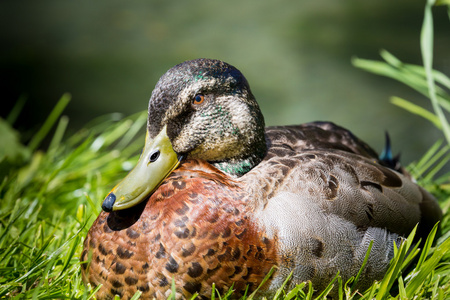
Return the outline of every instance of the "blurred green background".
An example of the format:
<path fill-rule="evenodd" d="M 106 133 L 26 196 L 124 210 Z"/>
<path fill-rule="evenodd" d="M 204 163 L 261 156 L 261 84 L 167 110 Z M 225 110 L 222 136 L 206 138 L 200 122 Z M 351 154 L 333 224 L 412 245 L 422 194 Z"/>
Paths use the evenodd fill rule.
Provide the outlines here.
<path fill-rule="evenodd" d="M 429 107 L 425 99 L 399 83 L 364 72 L 351 66 L 351 57 L 379 59 L 379 49 L 386 49 L 405 62 L 421 64 L 419 41 L 425 1 L 398 0 L 346 1 L 321 0 L 307 1 L 230 0 L 226 1 L 197 0 L 193 1 L 120 1 L 116 0 L 80 1 L 28 1 L 1 0 L 0 5 L 0 60 L 1 116 L 5 116 L 20 96 L 27 97 L 27 102 L 16 127 L 22 132 L 25 139 L 38 128 L 63 93 L 70 92 L 73 97 L 65 113 L 70 118 L 69 133 L 82 127 L 87 122 L 104 113 L 118 112 L 128 115 L 145 109 L 152 90 L 159 77 L 168 69 L 179 62 L 200 57 L 217 58 L 232 64 L 242 71 L 248 80 L 265 116 L 267 125 L 294 124 L 317 120 L 329 120 L 347 127 L 379 151 L 383 146 L 385 129 L 392 135 L 394 152 L 401 152 L 403 164 L 419 158 L 440 135 L 429 123 L 390 104 L 389 97 L 395 95 Z M 448 15 L 444 7 L 434 9 L 435 16 L 435 68 L 450 74 L 450 43 Z"/>

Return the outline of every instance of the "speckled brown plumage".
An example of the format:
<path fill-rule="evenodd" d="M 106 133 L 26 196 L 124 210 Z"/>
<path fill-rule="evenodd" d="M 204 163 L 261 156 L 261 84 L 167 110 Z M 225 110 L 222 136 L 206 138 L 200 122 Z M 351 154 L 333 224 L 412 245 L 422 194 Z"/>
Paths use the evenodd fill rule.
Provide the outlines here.
<path fill-rule="evenodd" d="M 103 287 L 97 295 L 98 299 L 107 299 L 116 294 L 126 299 L 132 296 L 138 289 L 143 292 L 142 297 L 162 299 L 169 295 L 172 278 L 174 278 L 179 296 L 187 297 L 197 292 L 204 296 L 211 295 L 211 287 L 214 282 L 220 292 L 226 291 L 233 285 L 237 292 L 244 292 L 247 285 L 254 287 L 258 285 L 273 265 L 277 265 L 276 240 L 269 240 L 263 233 L 258 231 L 245 201 L 242 189 L 218 170 L 203 162 L 195 160 L 191 160 L 184 163 L 182 167 L 176 170 L 147 202 L 129 210 L 110 213 L 102 212 L 93 225 L 86 240 L 81 260 L 87 260 L 90 254 L 92 258 L 89 266 L 83 265 L 85 280 L 95 285 L 102 283 Z"/>
<path fill-rule="evenodd" d="M 393 242 L 398 244 L 419 222 L 419 236 L 425 237 L 443 213 L 434 197 L 417 185 L 398 164 L 379 159 L 377 153 L 349 131 L 329 122 L 317 122 L 294 126 L 264 127 L 264 119 L 244 77 L 236 68 L 217 60 L 199 59 L 177 65 L 162 76 L 156 86 L 149 103 L 148 133 L 143 153 L 135 169 L 109 193 L 102 205 L 104 210 L 93 224 L 85 240 L 81 259 L 83 279 L 94 286 L 103 285 L 96 295 L 98 299 L 112 299 L 115 294 L 127 299 L 140 290 L 144 299 L 165 299 L 170 293 L 171 284 L 174 279 L 178 299 L 185 299 L 198 292 L 201 300 L 210 298 L 212 283 L 221 294 L 233 286 L 237 298 L 248 288 L 249 293 L 258 286 L 272 267 L 276 267 L 276 271 L 260 290 L 261 294 L 272 295 L 292 271 L 292 278 L 287 287 L 310 280 L 319 293 L 339 271 L 344 282 L 359 271 L 371 242 L 373 247 L 356 288 L 364 289 L 383 277 L 394 254 Z"/>

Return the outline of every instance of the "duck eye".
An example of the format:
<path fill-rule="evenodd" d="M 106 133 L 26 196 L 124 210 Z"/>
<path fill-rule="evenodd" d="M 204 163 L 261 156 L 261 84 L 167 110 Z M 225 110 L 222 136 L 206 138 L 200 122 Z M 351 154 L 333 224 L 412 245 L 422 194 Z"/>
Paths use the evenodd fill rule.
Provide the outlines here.
<path fill-rule="evenodd" d="M 150 164 L 151 162 L 155 162 L 159 157 L 160 155 L 160 151 L 158 150 L 156 150 L 150 154 L 149 159 Z"/>
<path fill-rule="evenodd" d="M 200 94 L 198 94 L 194 97 L 193 101 L 193 104 L 196 105 L 202 104 L 204 101 L 204 95 Z"/>

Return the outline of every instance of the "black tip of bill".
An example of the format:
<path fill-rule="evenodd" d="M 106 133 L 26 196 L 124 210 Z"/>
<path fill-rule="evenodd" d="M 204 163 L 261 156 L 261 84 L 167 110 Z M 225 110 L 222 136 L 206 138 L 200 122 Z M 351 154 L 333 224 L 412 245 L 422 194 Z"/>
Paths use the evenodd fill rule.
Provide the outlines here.
<path fill-rule="evenodd" d="M 110 193 L 104 200 L 102 204 L 102 209 L 107 212 L 111 212 L 113 210 L 113 206 L 116 200 L 116 195 L 115 197 L 114 193 Z"/>

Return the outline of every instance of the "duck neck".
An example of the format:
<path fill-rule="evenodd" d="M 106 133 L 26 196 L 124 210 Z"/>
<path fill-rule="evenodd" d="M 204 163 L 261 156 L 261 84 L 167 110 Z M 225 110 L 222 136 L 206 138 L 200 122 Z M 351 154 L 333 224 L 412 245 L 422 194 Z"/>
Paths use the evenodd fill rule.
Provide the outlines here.
<path fill-rule="evenodd" d="M 220 170 L 226 173 L 235 177 L 240 177 L 248 172 L 262 161 L 266 154 L 267 150 L 265 139 L 262 139 L 250 149 L 241 157 L 228 159 L 224 161 L 216 162 L 211 162 L 211 164 Z"/>

